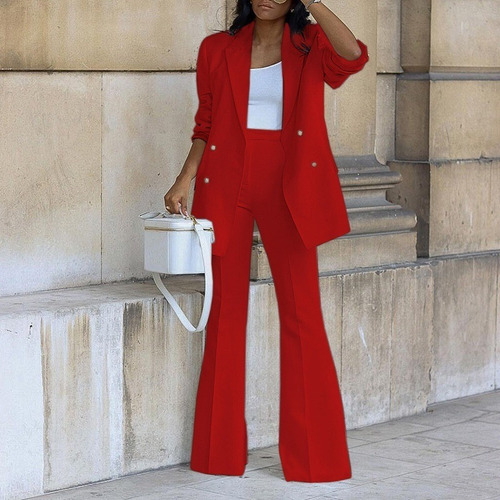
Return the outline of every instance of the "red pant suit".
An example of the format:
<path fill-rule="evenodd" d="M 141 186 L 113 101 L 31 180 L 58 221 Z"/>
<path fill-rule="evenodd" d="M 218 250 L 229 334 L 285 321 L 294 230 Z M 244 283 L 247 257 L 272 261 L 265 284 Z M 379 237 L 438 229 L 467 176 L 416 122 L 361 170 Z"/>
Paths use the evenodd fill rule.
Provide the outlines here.
<path fill-rule="evenodd" d="M 285 479 L 306 482 L 333 481 L 351 477 L 342 403 L 336 372 L 323 321 L 320 301 L 316 246 L 351 231 L 324 117 L 324 82 L 336 89 L 351 75 L 361 70 L 369 59 L 366 44 L 357 40 L 362 53 L 356 60 L 347 60 L 336 52 L 319 24 L 308 24 L 304 29 L 305 40 L 298 34 L 294 34 L 295 44 L 307 43 L 311 50 L 305 55 L 292 44 L 289 25 L 285 22 L 281 48 L 283 83 L 283 115 L 281 131 L 263 131 L 263 140 L 257 143 L 247 125 L 252 40 L 255 19 L 232 36 L 227 32 L 214 33 L 202 39 L 198 54 L 196 80 L 199 102 L 192 139 L 200 138 L 207 142 L 197 173 L 191 212 L 194 216 L 211 220 L 214 227 L 215 241 L 212 246 L 214 293 L 206 334 L 205 350 L 197 396 L 191 459 L 191 469 L 210 474 L 242 475 L 247 461 L 247 433 L 245 415 L 245 342 L 253 221 L 255 217 L 269 261 L 278 300 L 280 323 L 280 420 L 279 451 Z"/>

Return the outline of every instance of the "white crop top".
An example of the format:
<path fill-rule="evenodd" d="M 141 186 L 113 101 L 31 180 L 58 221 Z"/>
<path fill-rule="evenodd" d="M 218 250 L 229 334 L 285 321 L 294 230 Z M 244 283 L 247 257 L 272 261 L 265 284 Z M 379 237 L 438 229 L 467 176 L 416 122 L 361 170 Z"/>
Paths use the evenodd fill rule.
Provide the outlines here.
<path fill-rule="evenodd" d="M 250 68 L 250 83 L 247 122 L 247 128 L 253 128 L 279 130 L 282 126 L 283 89 L 282 72 L 282 60 L 272 65 L 260 68 Z"/>

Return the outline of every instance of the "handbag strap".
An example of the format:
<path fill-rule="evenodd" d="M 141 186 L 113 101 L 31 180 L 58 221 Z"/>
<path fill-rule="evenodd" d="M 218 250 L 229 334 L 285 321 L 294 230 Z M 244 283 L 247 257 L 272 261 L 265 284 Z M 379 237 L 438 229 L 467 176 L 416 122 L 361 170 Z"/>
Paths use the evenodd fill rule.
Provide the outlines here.
<path fill-rule="evenodd" d="M 172 307 L 185 328 L 192 332 L 200 332 L 204 330 L 208 320 L 213 294 L 213 281 L 211 255 L 211 244 L 205 236 L 204 238 L 203 227 L 199 222 L 194 222 L 194 230 L 196 231 L 201 248 L 204 266 L 205 280 L 205 289 L 203 306 L 201 316 L 198 325 L 195 327 L 189 320 L 173 296 L 168 290 L 164 284 L 158 272 L 153 272 L 153 278 L 155 283 Z"/>

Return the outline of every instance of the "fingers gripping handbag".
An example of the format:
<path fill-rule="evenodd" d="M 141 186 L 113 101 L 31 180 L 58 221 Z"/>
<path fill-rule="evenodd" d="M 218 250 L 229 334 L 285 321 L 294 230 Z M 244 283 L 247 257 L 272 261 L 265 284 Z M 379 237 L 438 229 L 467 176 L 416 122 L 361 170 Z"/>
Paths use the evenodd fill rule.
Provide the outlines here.
<path fill-rule="evenodd" d="M 212 222 L 207 219 L 196 219 L 193 215 L 177 214 L 171 214 L 167 212 L 147 212 L 138 216 L 144 220 L 144 269 L 152 272 L 155 284 L 170 304 L 186 329 L 192 332 L 199 332 L 203 331 L 207 323 L 212 301 L 213 289 L 213 280 L 211 260 L 211 244 L 215 241 L 215 237 Z M 196 327 L 191 323 L 161 279 L 160 273 L 177 275 L 182 274 L 205 274 L 205 290 L 203 307 L 199 322 Z"/>

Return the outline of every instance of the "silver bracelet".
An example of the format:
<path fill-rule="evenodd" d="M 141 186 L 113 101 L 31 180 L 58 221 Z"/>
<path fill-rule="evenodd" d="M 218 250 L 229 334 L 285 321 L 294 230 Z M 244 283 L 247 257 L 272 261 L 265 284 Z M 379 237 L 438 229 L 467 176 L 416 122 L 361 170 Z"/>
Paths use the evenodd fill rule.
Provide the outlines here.
<path fill-rule="evenodd" d="M 309 6 L 313 4 L 314 3 L 319 3 L 322 1 L 320 0 L 312 0 L 305 6 L 305 10 L 308 12 L 309 12 Z"/>

